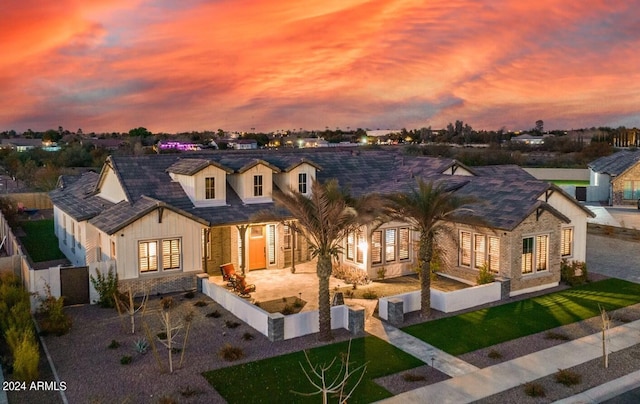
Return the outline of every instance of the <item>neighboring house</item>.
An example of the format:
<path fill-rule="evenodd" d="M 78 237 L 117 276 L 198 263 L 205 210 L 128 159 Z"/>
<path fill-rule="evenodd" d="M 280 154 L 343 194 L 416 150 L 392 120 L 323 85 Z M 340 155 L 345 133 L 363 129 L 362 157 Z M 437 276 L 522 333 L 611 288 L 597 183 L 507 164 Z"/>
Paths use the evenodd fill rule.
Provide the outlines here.
<path fill-rule="evenodd" d="M 35 148 L 39 148 L 43 147 L 43 143 L 41 139 L 19 138 L 14 138 L 10 139 L 2 139 L 1 143 L 3 149 L 10 149 L 14 150 L 18 152 L 24 152 Z"/>
<path fill-rule="evenodd" d="M 536 135 L 536 136 L 529 134 L 523 134 L 511 138 L 510 141 L 512 142 L 525 144 L 532 145 L 539 145 L 544 144 L 546 138 L 554 136 L 552 135 Z"/>
<path fill-rule="evenodd" d="M 258 148 L 258 144 L 256 140 L 254 139 L 236 139 L 238 140 L 229 141 L 228 145 L 230 149 L 231 148 L 238 150 L 247 150 L 256 149 Z"/>
<path fill-rule="evenodd" d="M 455 160 L 379 151 L 354 152 L 343 150 L 318 149 L 314 151 L 196 153 L 188 155 L 149 155 L 137 157 L 109 157 L 100 174 L 88 173 L 76 178 L 62 177 L 59 188 L 50 194 L 54 207 L 55 227 L 61 249 L 75 265 L 85 265 L 90 262 L 114 260 L 121 282 L 132 285 L 137 291 L 185 290 L 193 287 L 196 273 L 218 274 L 220 264 L 232 262 L 238 270 L 283 269 L 311 258 L 304 238 L 295 236 L 285 222 L 254 223 L 251 219 L 254 214 L 273 207 L 272 192 L 276 188 L 310 194 L 312 181 L 335 178 L 353 194 L 387 193 L 412 189 L 417 179 L 445 181 L 458 193 L 478 198 L 471 211 L 453 218 L 450 224 L 452 237 L 437 240 L 442 252 L 440 270 L 453 276 L 473 282 L 483 265 L 505 280 L 512 295 L 554 286 L 560 282 L 560 259 L 584 261 L 586 256 L 586 218 L 593 215 L 559 188 L 534 178 L 516 166 L 466 167 Z M 393 222 L 377 227 L 366 226 L 344 239 L 340 263 L 365 271 L 370 278 L 399 276 L 412 273 L 418 265 L 416 257 L 419 235 L 405 223 Z"/>
<path fill-rule="evenodd" d="M 595 201 L 606 202 L 611 205 L 636 204 L 640 198 L 640 150 L 631 151 L 627 150 L 622 150 L 611 155 L 599 158 L 590 163 L 588 166 L 590 174 L 590 184 L 587 197 L 587 201 Z"/>

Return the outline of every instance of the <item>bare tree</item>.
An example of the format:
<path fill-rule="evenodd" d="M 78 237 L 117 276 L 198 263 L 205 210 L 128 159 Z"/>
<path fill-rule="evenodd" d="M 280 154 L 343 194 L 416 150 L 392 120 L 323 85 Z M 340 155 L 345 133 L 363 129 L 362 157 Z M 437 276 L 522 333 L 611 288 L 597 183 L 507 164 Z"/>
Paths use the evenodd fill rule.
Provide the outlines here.
<path fill-rule="evenodd" d="M 123 315 L 124 313 L 128 314 L 130 318 L 131 330 L 131 334 L 135 334 L 135 315 L 141 310 L 143 316 L 145 311 L 149 295 L 146 291 L 141 302 L 136 309 L 132 290 L 130 285 L 127 293 L 129 298 L 127 302 L 123 300 L 118 297 L 117 293 L 114 293 L 114 299 L 117 310 L 120 315 Z"/>

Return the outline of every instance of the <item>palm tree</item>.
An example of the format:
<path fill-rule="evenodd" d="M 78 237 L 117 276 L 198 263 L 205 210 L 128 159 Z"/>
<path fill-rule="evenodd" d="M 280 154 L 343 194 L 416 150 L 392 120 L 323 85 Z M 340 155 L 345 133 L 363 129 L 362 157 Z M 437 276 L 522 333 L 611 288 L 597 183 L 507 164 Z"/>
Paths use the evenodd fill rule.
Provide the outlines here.
<path fill-rule="evenodd" d="M 418 259 L 421 264 L 420 270 L 421 290 L 421 315 L 424 319 L 430 315 L 431 262 L 434 254 L 434 242 L 437 234 L 447 232 L 449 228 L 444 225 L 447 218 L 454 213 L 460 212 L 462 206 L 474 202 L 473 198 L 457 195 L 453 193 L 456 189 L 449 189 L 444 181 L 437 184 L 419 179 L 417 183 L 417 188 L 413 188 L 409 192 L 386 195 L 385 210 L 386 214 L 390 219 L 402 221 L 412 225 L 414 229 L 420 233 Z"/>
<path fill-rule="evenodd" d="M 332 257 L 336 257 L 341 250 L 341 243 L 348 233 L 352 232 L 364 224 L 373 220 L 375 208 L 380 203 L 375 203 L 376 197 L 372 195 L 360 198 L 353 198 L 339 186 L 337 180 L 330 180 L 324 183 L 314 181 L 311 188 L 312 192 L 310 198 L 296 191 L 286 192 L 274 192 L 273 197 L 277 207 L 285 208 L 291 217 L 296 220 L 288 222 L 292 230 L 306 238 L 310 246 L 313 257 L 317 257 L 317 274 L 319 282 L 319 340 L 326 341 L 333 339 L 331 327 L 331 309 L 330 304 L 329 281 L 332 271 Z M 282 220 L 282 213 L 274 211 L 268 212 L 263 212 L 253 218 L 255 221 Z"/>

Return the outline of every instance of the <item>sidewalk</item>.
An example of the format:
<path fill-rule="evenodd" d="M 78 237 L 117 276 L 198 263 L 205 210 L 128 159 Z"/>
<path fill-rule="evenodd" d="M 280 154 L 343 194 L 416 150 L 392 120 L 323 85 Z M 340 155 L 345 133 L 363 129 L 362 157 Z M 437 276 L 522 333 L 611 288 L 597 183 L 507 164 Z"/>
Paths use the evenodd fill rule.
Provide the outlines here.
<path fill-rule="evenodd" d="M 581 338 L 496 365 L 470 372 L 466 366 L 456 362 L 445 362 L 453 367 L 460 365 L 461 376 L 406 392 L 382 401 L 384 403 L 426 402 L 449 403 L 470 403 L 554 373 L 560 368 L 569 368 L 602 356 L 601 334 L 597 333 Z M 637 344 L 640 327 L 640 320 L 610 329 L 609 350 L 614 352 Z M 435 353 L 440 358 L 446 358 L 440 354 L 449 355 L 420 341 L 422 348 L 417 348 L 414 341 L 394 336 L 395 332 L 388 332 L 391 337 L 386 340 L 406 352 L 417 349 Z M 621 381 L 615 384 L 615 381 L 599 387 L 605 390 L 609 389 L 616 394 L 626 391 Z M 375 322 L 371 322 L 370 328 L 375 332 Z M 606 394 L 601 391 L 597 394 Z"/>

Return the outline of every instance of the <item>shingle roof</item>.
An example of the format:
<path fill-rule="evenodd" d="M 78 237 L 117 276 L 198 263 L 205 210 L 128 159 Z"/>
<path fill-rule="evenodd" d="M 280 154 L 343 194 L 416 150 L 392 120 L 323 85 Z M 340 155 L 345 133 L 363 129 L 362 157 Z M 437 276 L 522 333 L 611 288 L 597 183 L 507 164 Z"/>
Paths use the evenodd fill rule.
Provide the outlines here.
<path fill-rule="evenodd" d="M 611 155 L 602 157 L 595 160 L 588 165 L 594 172 L 608 174 L 612 176 L 616 176 L 621 174 L 640 161 L 640 150 L 634 151 L 622 150 Z"/>
<path fill-rule="evenodd" d="M 273 203 L 255 204 L 244 204 L 227 182 L 227 205 L 214 207 L 195 207 L 178 182 L 172 181 L 169 172 L 186 174 L 196 172 L 210 163 L 237 172 L 258 162 L 266 164 L 276 171 L 286 171 L 305 161 L 321 168 L 317 173 L 317 180 L 324 181 L 335 178 L 355 196 L 370 193 L 387 194 L 411 190 L 419 179 L 445 182 L 452 187 L 458 188 L 457 193 L 474 197 L 480 202 L 473 205 L 474 215 L 483 217 L 488 226 L 511 230 L 541 205 L 537 198 L 552 186 L 548 183 L 534 179 L 518 166 L 473 167 L 474 176 L 455 176 L 441 174 L 458 162 L 452 159 L 421 156 L 410 156 L 388 151 L 360 151 L 337 149 L 325 151 L 276 152 L 272 151 L 190 153 L 187 157 L 183 154 L 149 155 L 134 157 L 110 157 L 110 162 L 131 202 L 110 203 L 92 194 L 99 179 L 97 174 L 90 173 L 73 183 L 51 193 L 52 201 L 78 220 L 86 220 L 110 234 L 161 205 L 208 225 L 228 225 L 246 223 L 259 211 L 273 208 Z"/>

